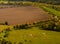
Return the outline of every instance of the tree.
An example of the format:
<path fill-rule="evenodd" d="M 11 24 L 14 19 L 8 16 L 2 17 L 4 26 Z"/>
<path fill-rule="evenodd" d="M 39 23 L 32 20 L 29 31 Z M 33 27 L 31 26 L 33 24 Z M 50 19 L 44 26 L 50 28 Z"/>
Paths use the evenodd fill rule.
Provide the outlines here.
<path fill-rule="evenodd" d="M 9 22 L 5 21 L 5 25 L 8 25 L 8 23 Z"/>
<path fill-rule="evenodd" d="M 17 24 L 14 28 L 18 29 L 19 27 Z"/>
<path fill-rule="evenodd" d="M 17 27 L 13 26 L 14 29 Z"/>

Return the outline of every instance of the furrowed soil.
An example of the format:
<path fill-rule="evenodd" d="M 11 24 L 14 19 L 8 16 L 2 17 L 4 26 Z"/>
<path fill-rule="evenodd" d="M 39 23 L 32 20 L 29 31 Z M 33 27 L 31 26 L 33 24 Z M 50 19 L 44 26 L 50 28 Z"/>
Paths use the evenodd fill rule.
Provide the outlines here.
<path fill-rule="evenodd" d="M 6 21 L 11 25 L 23 24 L 28 23 L 32 23 L 37 21 L 46 20 L 50 19 L 51 17 L 49 14 L 40 8 L 29 6 L 23 6 L 25 7 L 22 6 L 20 7 L 8 8 L 6 8 L 0 9 L 0 23 L 2 23 Z"/>

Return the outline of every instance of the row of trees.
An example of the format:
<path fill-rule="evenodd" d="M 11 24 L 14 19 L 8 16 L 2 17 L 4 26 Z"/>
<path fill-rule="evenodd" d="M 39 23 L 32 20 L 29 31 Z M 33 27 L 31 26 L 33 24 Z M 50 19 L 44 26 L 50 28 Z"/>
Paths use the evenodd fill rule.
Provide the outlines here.
<path fill-rule="evenodd" d="M 7 21 L 3 22 L 5 23 L 0 23 L 0 25 L 9 25 Z"/>
<path fill-rule="evenodd" d="M 42 21 L 34 23 L 30 25 L 29 24 L 19 25 L 14 26 L 14 29 L 28 29 L 34 27 L 38 27 L 43 29 L 46 30 L 59 31 L 60 33 L 60 21 L 58 17 L 57 16 L 53 16 L 51 20 L 46 21 Z"/>
<path fill-rule="evenodd" d="M 32 27 L 32 26 L 28 24 L 25 24 L 21 25 L 17 25 L 13 27 L 13 28 L 17 30 L 20 29 L 27 29 Z"/>
<path fill-rule="evenodd" d="M 16 2 L 14 3 L 24 1 L 36 2 L 46 3 L 53 4 L 60 4 L 60 0 L 1 0 L 2 1 L 8 1 L 9 4 L 11 1 L 12 1 Z"/>
<path fill-rule="evenodd" d="M 39 22 L 35 25 L 38 26 L 38 27 L 43 29 L 46 30 L 58 31 L 60 32 L 60 21 L 57 16 L 54 16 L 53 19 L 46 21 Z"/>
<path fill-rule="evenodd" d="M 24 2 L 26 3 L 22 2 L 9 2 L 8 0 L 8 3 L 1 2 L 0 5 L 10 5 L 8 6 L 13 5 L 10 7 L 14 7 L 17 6 L 15 7 L 26 6 L 32 6 L 33 3 L 31 2 Z M 4 7 L 0 7 L 1 8 L 2 8 Z"/>

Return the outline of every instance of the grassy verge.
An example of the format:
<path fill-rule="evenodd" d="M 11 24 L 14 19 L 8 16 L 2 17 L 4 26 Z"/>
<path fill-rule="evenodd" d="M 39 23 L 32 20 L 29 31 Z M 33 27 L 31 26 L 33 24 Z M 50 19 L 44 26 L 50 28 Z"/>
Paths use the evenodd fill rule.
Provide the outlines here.
<path fill-rule="evenodd" d="M 60 12 L 55 10 L 55 9 L 50 8 L 43 6 L 42 7 L 42 8 L 54 15 L 59 16 L 60 16 Z"/>

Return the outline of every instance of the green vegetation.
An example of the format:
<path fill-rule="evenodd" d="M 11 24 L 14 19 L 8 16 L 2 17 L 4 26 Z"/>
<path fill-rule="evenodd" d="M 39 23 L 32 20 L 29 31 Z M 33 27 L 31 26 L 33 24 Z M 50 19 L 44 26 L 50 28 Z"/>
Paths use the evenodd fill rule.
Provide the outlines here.
<path fill-rule="evenodd" d="M 59 16 L 60 16 L 60 12 L 55 10 L 55 9 L 50 8 L 43 6 L 43 10 L 44 9 L 54 15 Z"/>
<path fill-rule="evenodd" d="M 60 5 L 48 5 L 48 4 L 44 6 L 54 9 L 58 11 L 60 11 Z"/>
<path fill-rule="evenodd" d="M 6 41 L 5 39 L 1 40 L 0 39 L 0 44 L 13 44 L 9 41 Z"/>
<path fill-rule="evenodd" d="M 11 43 L 11 44 L 37 44 L 38 43 L 38 44 L 60 44 L 59 40 L 60 40 L 60 35 L 59 34 L 60 34 L 60 32 L 55 32 L 55 31 L 46 31 L 46 30 L 41 30 L 41 28 L 38 28 L 38 27 L 33 27 L 34 28 L 28 29 L 28 30 L 15 30 L 13 29 L 11 31 L 9 31 L 9 35 L 6 37 L 1 39 L 2 39 L 0 43 L 2 43 L 2 41 L 3 41 L 3 43 L 7 43 L 8 44 L 8 43 Z M 7 41 L 9 41 L 7 42 Z M 3 33 L 4 33 L 4 32 Z M 0 34 L 1 35 L 1 34 Z M 4 41 L 3 40 L 4 40 Z"/>
<path fill-rule="evenodd" d="M 0 2 L 6 2 L 4 3 L 11 2 L 19 2 L 23 1 L 32 2 L 39 2 L 44 3 L 55 4 L 60 4 L 60 0 L 0 0 Z"/>
<path fill-rule="evenodd" d="M 26 24 L 22 25 L 17 25 L 13 27 L 15 30 L 26 29 L 28 29 L 32 27 L 33 26 L 27 25 L 29 24 Z"/>

